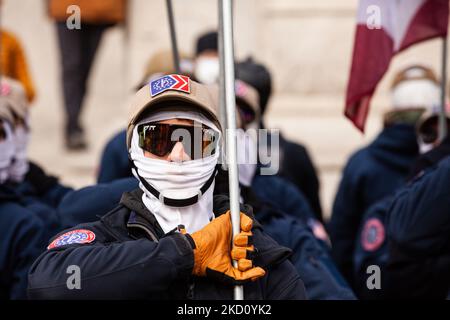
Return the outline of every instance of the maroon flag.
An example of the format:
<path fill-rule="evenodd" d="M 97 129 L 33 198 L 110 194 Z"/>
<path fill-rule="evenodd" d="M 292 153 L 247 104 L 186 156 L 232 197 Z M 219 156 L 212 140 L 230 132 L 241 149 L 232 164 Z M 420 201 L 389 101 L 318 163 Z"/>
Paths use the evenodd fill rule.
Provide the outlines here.
<path fill-rule="evenodd" d="M 357 128 L 363 132 L 369 109 L 370 101 L 378 83 L 388 68 L 391 58 L 397 53 L 418 42 L 437 37 L 446 37 L 449 11 L 449 0 L 361 0 L 359 5 L 357 19 L 357 27 L 354 45 L 352 65 L 347 88 L 345 114 L 354 124 Z M 379 17 L 379 25 L 375 22 Z"/>

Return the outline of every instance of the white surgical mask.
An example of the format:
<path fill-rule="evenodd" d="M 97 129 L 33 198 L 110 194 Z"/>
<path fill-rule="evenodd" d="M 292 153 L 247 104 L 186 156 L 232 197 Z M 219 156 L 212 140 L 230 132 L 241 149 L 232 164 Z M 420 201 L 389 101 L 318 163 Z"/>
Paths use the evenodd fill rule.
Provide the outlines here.
<path fill-rule="evenodd" d="M 186 199 L 198 194 L 200 190 L 213 173 L 218 162 L 219 152 L 203 159 L 191 160 L 179 163 L 145 157 L 143 150 L 139 146 L 139 139 L 136 126 L 133 132 L 130 151 L 130 155 L 137 169 L 137 173 L 165 197 L 175 199 Z M 195 204 L 183 207 L 173 207 L 165 205 L 140 183 L 139 186 L 144 193 L 142 199 L 145 206 L 156 218 L 163 231 L 167 233 L 181 224 L 185 226 L 187 232 L 192 233 L 201 229 L 214 218 L 213 209 L 213 198 L 214 182 Z M 200 113 L 168 111 L 159 113 L 138 123 L 153 122 L 176 118 L 198 121 L 217 131 L 220 131 L 215 125 Z M 138 178 L 135 169 L 132 173 Z"/>
<path fill-rule="evenodd" d="M 14 154 L 15 149 L 13 139 L 13 134 L 11 126 L 5 122 L 0 122 L 0 124 L 4 129 L 6 133 L 6 137 L 5 140 L 0 141 L 0 184 L 2 184 L 9 179 L 9 168 L 11 164 Z"/>
<path fill-rule="evenodd" d="M 213 84 L 218 82 L 219 74 L 220 67 L 218 58 L 208 57 L 199 57 L 196 62 L 194 73 L 195 78 L 200 82 L 208 85 Z"/>
<path fill-rule="evenodd" d="M 17 182 L 22 182 L 29 168 L 29 164 L 27 158 L 27 148 L 30 134 L 29 133 L 25 126 L 20 126 L 15 129 L 13 136 L 15 149 L 14 160 L 9 169 L 9 176 L 12 181 Z"/>

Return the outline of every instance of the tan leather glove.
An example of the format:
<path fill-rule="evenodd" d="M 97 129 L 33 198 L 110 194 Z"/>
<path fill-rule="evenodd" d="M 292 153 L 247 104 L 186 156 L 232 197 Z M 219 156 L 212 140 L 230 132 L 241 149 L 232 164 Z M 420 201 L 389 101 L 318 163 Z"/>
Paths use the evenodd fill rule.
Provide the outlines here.
<path fill-rule="evenodd" d="M 254 248 L 252 244 L 252 235 L 251 231 L 253 222 L 251 218 L 241 212 L 240 218 L 241 233 L 235 236 L 233 249 L 230 250 L 232 231 L 232 226 L 230 213 L 229 211 L 212 221 L 202 229 L 190 235 L 195 243 L 194 256 L 194 263 L 193 274 L 199 276 L 207 276 L 225 282 L 232 284 L 241 284 L 248 281 L 253 281 L 265 275 L 265 271 L 259 267 L 254 267 L 251 258 Z M 233 267 L 232 260 L 238 260 L 238 268 Z"/>

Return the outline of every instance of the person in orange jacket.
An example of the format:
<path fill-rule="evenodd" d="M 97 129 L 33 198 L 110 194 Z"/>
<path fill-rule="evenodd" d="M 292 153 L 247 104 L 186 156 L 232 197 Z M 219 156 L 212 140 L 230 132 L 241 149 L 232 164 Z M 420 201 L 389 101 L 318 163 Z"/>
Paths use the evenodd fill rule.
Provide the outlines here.
<path fill-rule="evenodd" d="M 19 40 L 11 33 L 1 28 L 1 39 L 0 62 L 1 74 L 21 82 L 25 90 L 29 102 L 33 101 L 35 97 L 35 90 L 31 76 L 28 69 L 25 53 Z"/>

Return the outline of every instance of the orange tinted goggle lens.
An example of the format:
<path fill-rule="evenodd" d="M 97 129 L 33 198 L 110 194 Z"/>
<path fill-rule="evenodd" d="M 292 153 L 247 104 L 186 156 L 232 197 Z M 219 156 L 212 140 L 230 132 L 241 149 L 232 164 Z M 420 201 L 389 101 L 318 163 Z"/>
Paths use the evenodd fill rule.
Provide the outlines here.
<path fill-rule="evenodd" d="M 151 123 L 138 125 L 139 145 L 142 149 L 159 157 L 163 157 L 169 154 L 177 142 L 181 142 L 185 151 L 191 159 L 197 159 L 211 155 L 215 153 L 218 137 L 218 133 L 211 129 L 205 126 L 195 126 L 168 124 Z"/>

